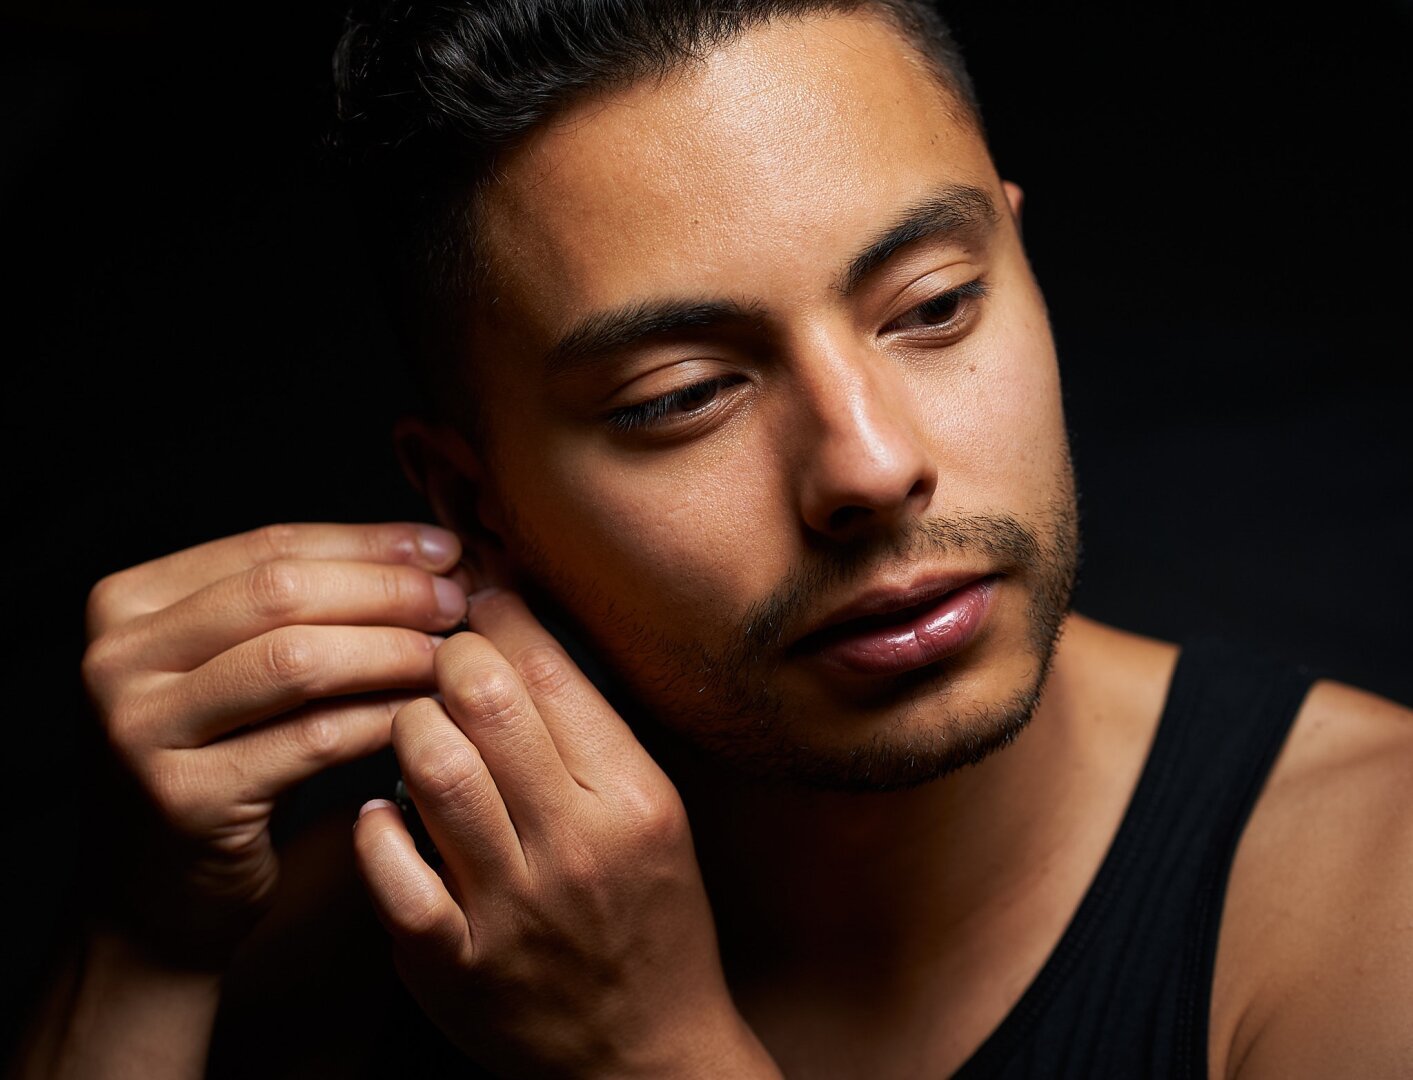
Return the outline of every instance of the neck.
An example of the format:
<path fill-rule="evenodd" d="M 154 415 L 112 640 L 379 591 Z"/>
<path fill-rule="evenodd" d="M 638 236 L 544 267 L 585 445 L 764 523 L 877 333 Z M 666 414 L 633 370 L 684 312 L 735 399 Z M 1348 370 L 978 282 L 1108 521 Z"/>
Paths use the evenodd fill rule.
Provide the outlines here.
<path fill-rule="evenodd" d="M 1118 633 L 1071 615 L 1032 721 L 1013 743 L 976 765 L 915 789 L 884 793 L 835 793 L 725 782 L 700 773 L 679 778 L 720 929 L 722 952 L 733 987 L 746 997 L 792 985 L 859 986 L 875 997 L 916 985 L 921 971 L 945 972 L 948 983 L 963 985 L 973 970 L 1000 970 L 998 951 L 1025 968 L 1042 962 L 1096 870 L 1136 780 L 1166 690 L 1138 672 L 1115 679 Z"/>

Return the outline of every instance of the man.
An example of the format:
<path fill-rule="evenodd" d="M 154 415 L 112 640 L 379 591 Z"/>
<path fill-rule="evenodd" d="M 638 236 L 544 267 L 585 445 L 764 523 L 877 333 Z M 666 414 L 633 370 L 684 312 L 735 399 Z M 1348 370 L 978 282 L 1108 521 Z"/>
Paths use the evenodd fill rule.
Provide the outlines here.
<path fill-rule="evenodd" d="M 99 934 L 53 1045 L 57 1059 L 154 1075 L 199 1071 L 225 968 L 274 893 L 277 872 L 267 825 L 275 796 L 315 772 L 391 743 L 438 855 L 419 850 L 394 806 L 369 802 L 354 833 L 358 863 L 414 995 L 453 1042 L 494 1071 L 671 1075 L 1399 1075 L 1411 1066 L 1413 826 L 1405 809 L 1412 736 L 1407 711 L 1351 688 L 1116 632 L 1067 611 L 1078 543 L 1055 353 L 1019 237 L 1020 192 L 995 175 L 958 61 L 921 6 L 877 5 L 677 5 L 646 18 L 631 5 L 444 11 L 350 32 L 342 55 L 348 118 L 389 224 L 388 254 L 441 414 L 402 427 L 402 455 L 442 523 L 454 530 L 299 525 L 216 542 L 106 579 L 92 594 L 86 680 L 116 748 L 164 817 L 167 837 L 138 896 Z M 529 593 L 602 684 L 596 689 L 517 597 L 473 578 Z M 465 615 L 473 632 L 441 639 Z"/>

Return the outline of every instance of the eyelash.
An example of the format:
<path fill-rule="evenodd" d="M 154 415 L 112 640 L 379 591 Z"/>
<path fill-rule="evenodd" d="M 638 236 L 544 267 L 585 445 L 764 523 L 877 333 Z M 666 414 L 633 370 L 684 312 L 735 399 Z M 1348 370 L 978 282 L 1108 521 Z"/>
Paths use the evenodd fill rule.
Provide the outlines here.
<path fill-rule="evenodd" d="M 980 300 L 989 293 L 989 284 L 978 278 L 931 298 L 915 307 L 896 320 L 894 324 L 912 316 L 929 314 L 933 311 L 944 310 L 951 305 L 959 305 L 969 300 Z M 959 309 L 954 319 L 962 313 Z"/>
<path fill-rule="evenodd" d="M 723 375 L 691 384 L 640 403 L 615 409 L 608 416 L 608 424 L 615 432 L 626 433 L 661 426 L 681 407 L 701 398 L 695 406 L 680 415 L 689 416 L 715 401 L 721 390 L 742 380 L 738 375 Z M 979 278 L 933 297 L 910 310 L 902 318 L 944 310 L 951 305 L 986 297 L 990 287 Z M 713 392 L 704 397 L 708 390 Z"/>
<path fill-rule="evenodd" d="M 691 403 L 693 399 L 709 389 L 715 392 L 701 400 L 691 412 L 705 407 L 715 399 L 720 390 L 738 381 L 740 377 L 723 375 L 695 383 L 648 400 L 642 403 L 613 410 L 608 417 L 609 424 L 615 431 L 626 432 L 662 425 L 672 415 L 673 411 L 683 405 Z"/>

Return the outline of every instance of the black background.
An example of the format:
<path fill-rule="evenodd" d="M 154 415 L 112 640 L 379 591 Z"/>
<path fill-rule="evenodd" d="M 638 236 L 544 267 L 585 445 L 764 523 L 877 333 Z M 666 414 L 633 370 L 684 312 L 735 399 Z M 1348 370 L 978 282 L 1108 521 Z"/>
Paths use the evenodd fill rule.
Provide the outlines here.
<path fill-rule="evenodd" d="M 1407 252 L 1410 6 L 1391 2 L 1332 6 L 1003 5 L 974 0 L 945 5 L 974 69 L 1001 171 L 1027 189 L 1026 239 L 1055 321 L 1082 497 L 1086 563 L 1076 607 L 1089 615 L 1172 641 L 1209 630 L 1250 639 L 1338 678 L 1413 702 L 1408 605 L 1413 598 Z M 390 362 L 392 342 L 339 193 L 314 150 L 328 107 L 328 57 L 341 20 L 336 3 L 213 10 L 204 5 L 13 9 L 0 24 L 0 244 L 6 272 L 3 348 L 9 465 L 10 683 L 6 873 L 27 927 L 7 943 L 8 985 L 28 982 L 102 831 L 101 815 L 86 807 L 75 749 L 86 722 L 76 681 L 85 593 L 98 576 L 181 547 L 276 520 L 377 520 L 426 516 L 394 464 L 386 432 L 408 397 Z"/>

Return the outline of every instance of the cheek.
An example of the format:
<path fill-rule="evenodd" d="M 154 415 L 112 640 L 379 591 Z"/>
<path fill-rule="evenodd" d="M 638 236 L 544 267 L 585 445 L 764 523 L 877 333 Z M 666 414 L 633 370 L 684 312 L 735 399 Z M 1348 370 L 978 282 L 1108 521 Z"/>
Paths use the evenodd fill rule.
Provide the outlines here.
<path fill-rule="evenodd" d="M 703 618 L 717 619 L 724 630 L 751 604 L 774 589 L 788 571 L 790 554 L 780 512 L 786 503 L 768 470 L 739 468 L 753 456 L 735 445 L 729 457 L 704 445 L 652 460 L 641 458 L 627 464 L 609 454 L 578 444 L 557 449 L 542 447 L 538 461 L 527 461 L 523 473 L 536 479 L 515 498 L 517 529 L 535 545 L 546 564 L 542 569 L 565 588 L 565 602 L 607 605 L 648 625 L 662 635 L 701 638 Z M 593 622 L 593 612 L 580 610 L 579 617 Z"/>
<path fill-rule="evenodd" d="M 1042 508 L 1052 492 L 1057 469 L 1064 467 L 1066 438 L 1057 363 L 1043 309 L 1036 303 L 994 312 L 989 332 L 975 336 L 957 356 L 950 377 L 929 382 L 921 392 L 938 452 L 939 494 L 944 505 L 960 505 L 972 510 Z"/>

